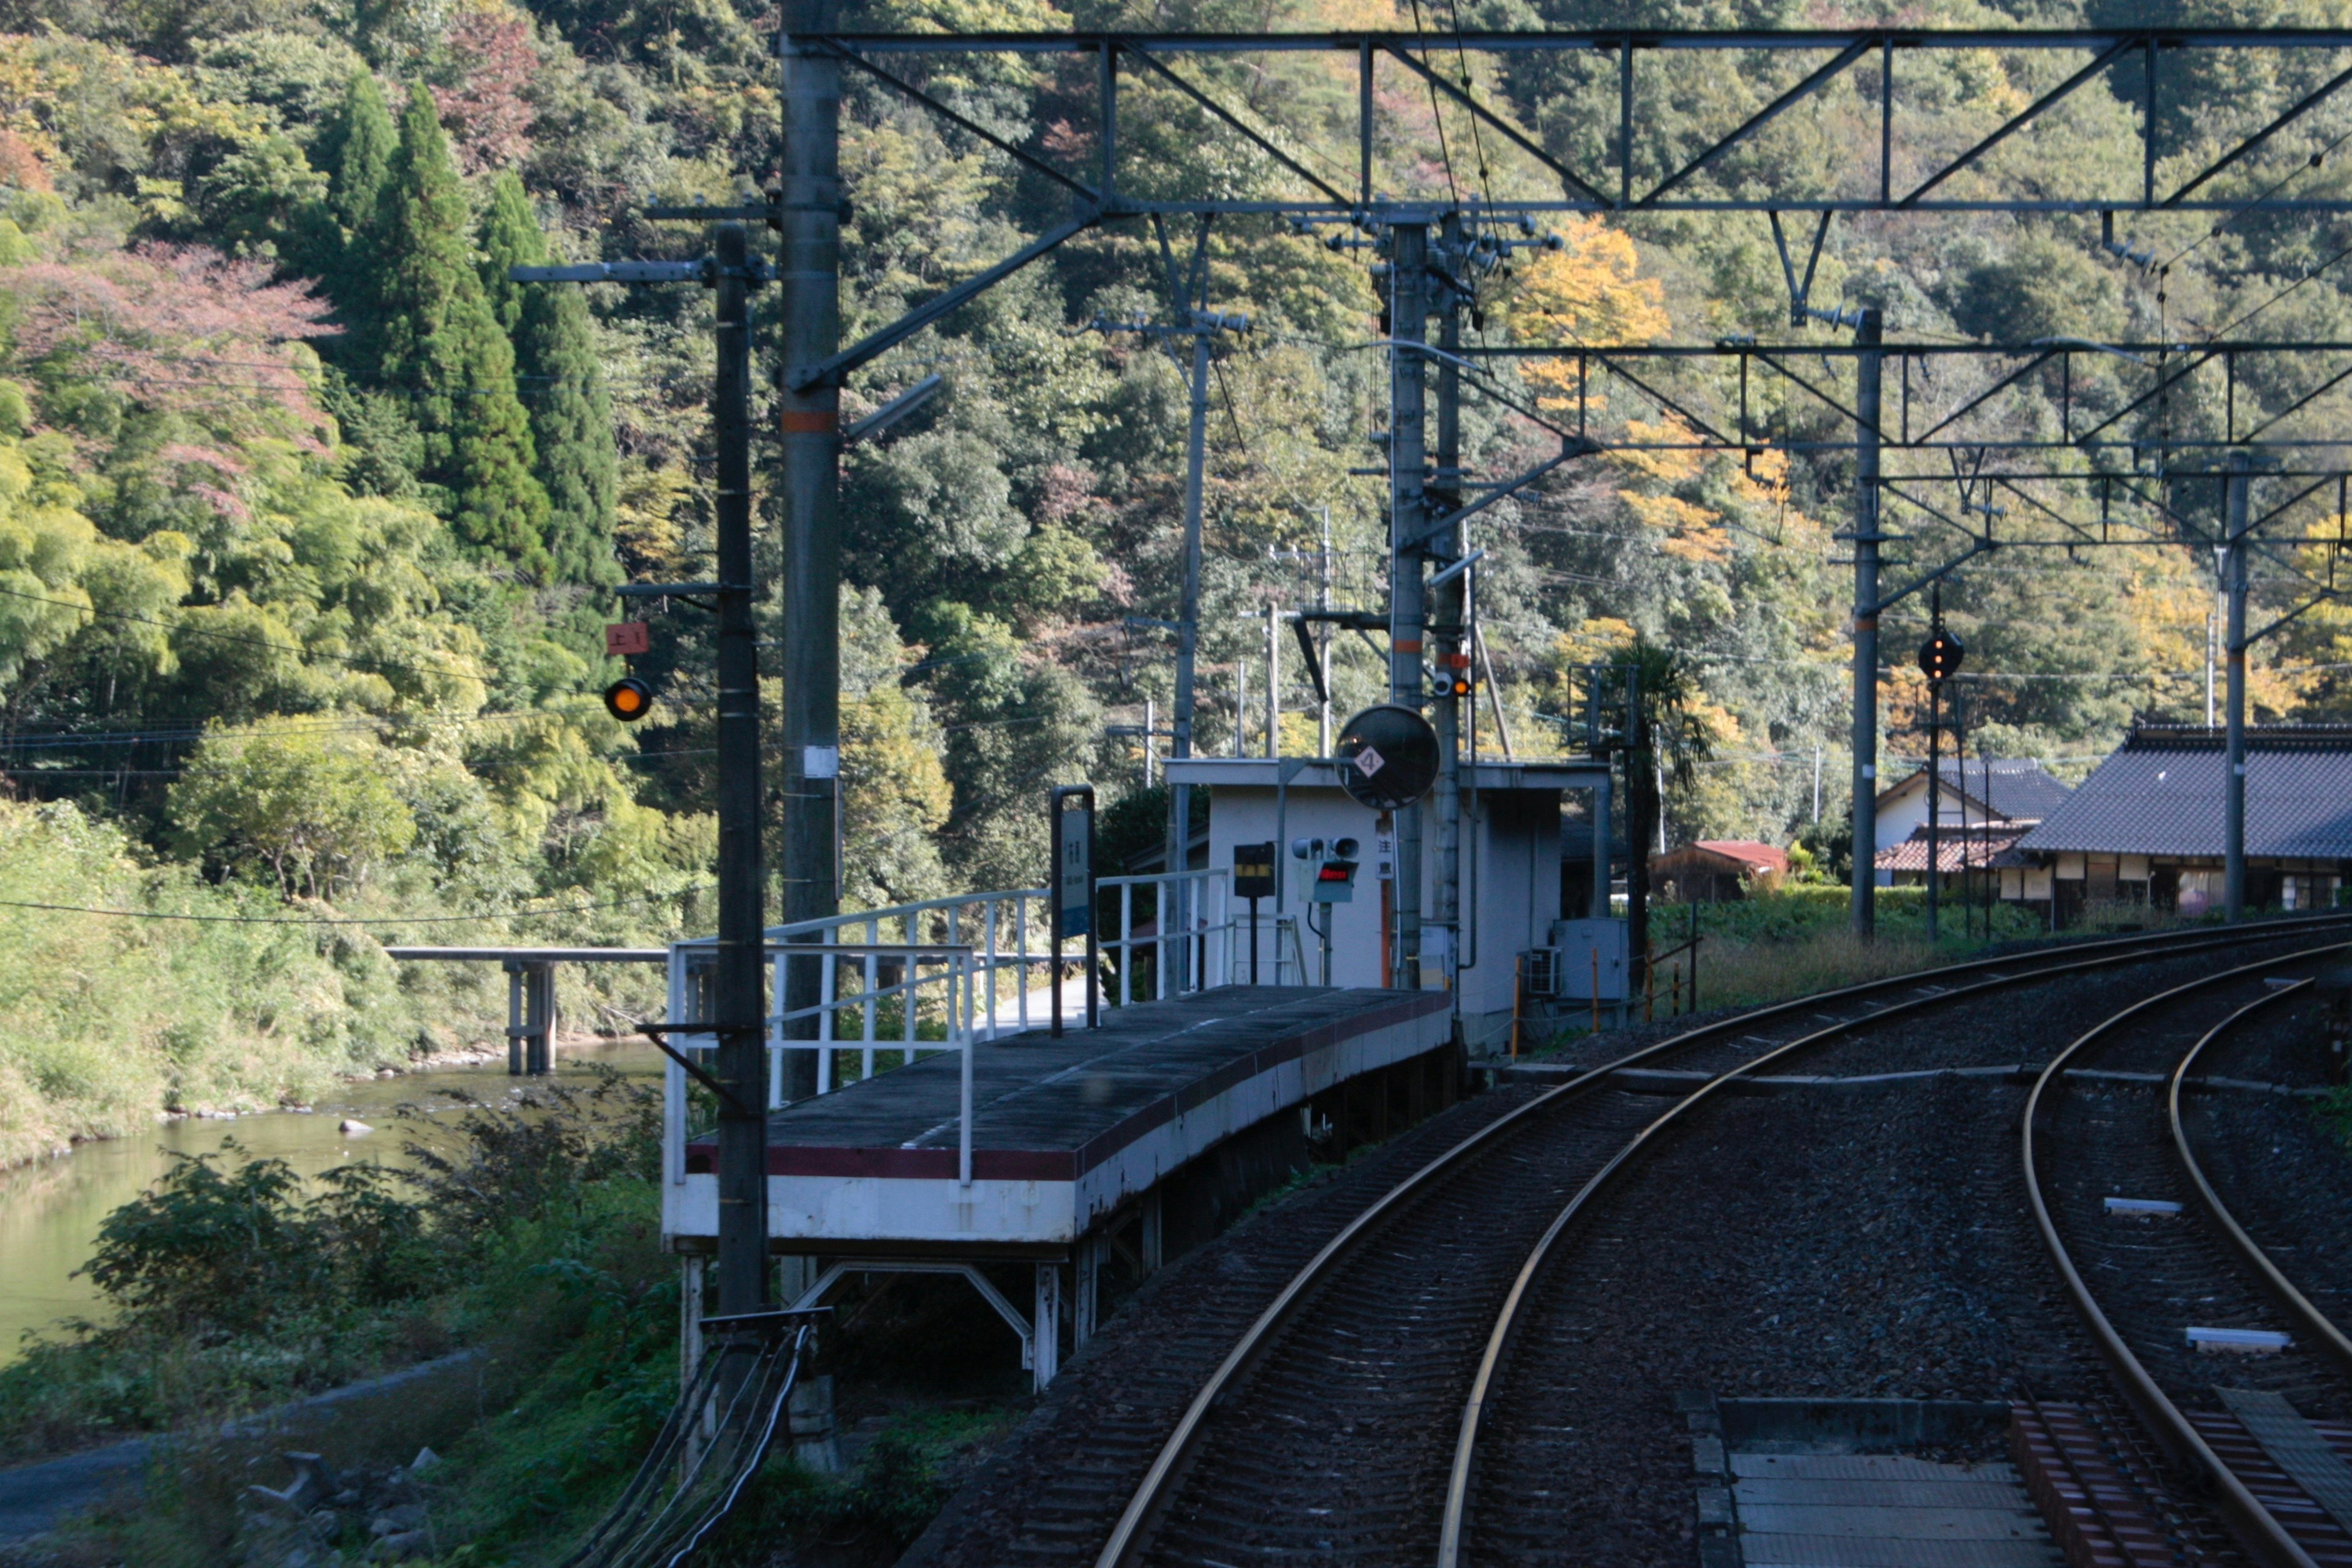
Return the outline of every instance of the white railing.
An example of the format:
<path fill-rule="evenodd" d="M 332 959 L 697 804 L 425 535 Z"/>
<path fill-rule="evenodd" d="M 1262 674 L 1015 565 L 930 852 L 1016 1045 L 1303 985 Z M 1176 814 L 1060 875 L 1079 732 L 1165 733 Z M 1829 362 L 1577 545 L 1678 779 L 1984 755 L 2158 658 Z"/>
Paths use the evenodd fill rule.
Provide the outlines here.
<path fill-rule="evenodd" d="M 767 1021 L 768 1107 L 782 1106 L 786 1051 L 814 1051 L 818 1094 L 888 1069 L 877 1058 L 894 1052 L 898 1066 L 945 1050 L 961 1055 L 961 1172 L 970 1180 L 971 1045 L 1044 1026 L 1052 996 L 1033 984 L 1033 972 L 1043 968 L 1047 986 L 1061 985 L 1063 966 L 1085 967 L 1085 939 L 1073 938 L 1053 952 L 1047 889 L 1023 889 L 930 900 L 767 928 L 765 948 L 771 1002 Z M 1294 915 L 1267 915 L 1258 939 L 1232 910 L 1227 869 L 1099 879 L 1097 889 L 1117 893 L 1117 927 L 1097 936 L 1097 952 L 1116 971 L 1115 994 L 1102 996 L 1106 1006 L 1167 998 L 1217 985 L 1249 983 L 1251 942 L 1271 942 L 1273 984 L 1311 984 Z M 669 963 L 667 1016 L 688 1021 L 710 1016 L 708 979 L 717 953 L 715 940 L 673 943 Z M 675 1181 L 684 1181 L 688 1074 L 673 1060 L 665 1073 L 665 1164 Z M 710 1035 L 669 1035 L 673 1049 L 709 1052 L 717 1045 Z M 804 982 L 814 969 L 814 998 L 794 1007 L 788 991 L 797 968 Z M 1083 996 L 1065 999 L 1066 1027 L 1085 1027 Z M 1148 994 L 1138 995 L 1137 975 L 1145 953 L 1150 954 Z M 843 1056 L 854 1054 L 856 1079 L 843 1076 Z"/>

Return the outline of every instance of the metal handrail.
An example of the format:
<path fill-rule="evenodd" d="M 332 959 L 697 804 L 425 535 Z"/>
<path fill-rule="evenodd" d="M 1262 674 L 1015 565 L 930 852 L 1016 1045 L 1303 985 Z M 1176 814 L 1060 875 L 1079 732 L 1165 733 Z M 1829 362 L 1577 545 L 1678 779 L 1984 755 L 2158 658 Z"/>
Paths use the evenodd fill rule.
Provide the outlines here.
<path fill-rule="evenodd" d="M 844 1049 L 857 1050 L 859 1080 L 876 1076 L 879 1050 L 898 1049 L 902 1065 L 943 1049 L 962 1054 L 960 1179 L 971 1182 L 971 1051 L 974 1042 L 1032 1027 L 1030 976 L 1042 966 L 1053 984 L 1074 954 L 1033 943 L 1033 932 L 1051 931 L 1047 888 L 1031 888 L 944 897 L 772 926 L 764 931 L 764 955 L 772 974 L 766 1035 L 769 1110 L 782 1107 L 785 1052 L 814 1052 L 819 1095 L 839 1088 L 837 1058 Z M 1118 934 L 1098 945 L 1118 965 L 1118 1005 L 1132 1003 L 1137 954 L 1156 951 L 1155 998 L 1228 983 L 1238 975 L 1234 947 L 1244 926 L 1233 913 L 1227 869 L 1209 869 L 1098 879 L 1097 887 L 1118 899 Z M 673 1184 L 684 1182 L 685 1074 L 674 1062 L 667 1069 L 664 1124 L 665 1163 Z M 688 983 L 696 955 L 717 952 L 714 937 L 673 944 L 668 1013 L 673 1019 L 695 1016 Z M 1182 922 L 1138 937 L 1133 916 L 1137 888 L 1153 889 L 1160 908 L 1179 907 Z M 816 998 L 794 1006 L 786 997 L 788 965 L 795 959 L 819 960 Z M 880 1008 L 895 1002 L 899 1013 L 898 1039 L 881 1037 Z M 1275 919 L 1276 983 L 1281 984 L 1285 968 L 1279 915 Z M 945 1038 L 921 1038 L 924 1017 L 944 1022 Z M 903 958 L 904 973 L 885 984 L 880 963 Z M 672 1042 L 682 1048 L 709 1048 L 709 1038 L 677 1035 Z M 895 927 L 906 941 L 886 942 L 886 927 Z M 1302 952 L 1292 962 L 1302 981 L 1307 973 Z M 797 1037 L 798 1029 L 814 1022 L 814 1037 Z M 946 940 L 925 940 L 927 925 Z M 1188 961 L 1171 963 L 1171 949 Z"/>

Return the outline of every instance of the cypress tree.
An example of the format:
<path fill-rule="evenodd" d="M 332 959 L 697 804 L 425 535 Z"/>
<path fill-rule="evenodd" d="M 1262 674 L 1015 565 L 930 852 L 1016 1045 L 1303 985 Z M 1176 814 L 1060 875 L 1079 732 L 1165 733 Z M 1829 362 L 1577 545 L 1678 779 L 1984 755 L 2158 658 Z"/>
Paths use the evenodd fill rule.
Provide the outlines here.
<path fill-rule="evenodd" d="M 331 163 L 329 203 L 345 230 L 358 232 L 373 223 L 384 179 L 396 147 L 397 134 L 383 92 L 372 72 L 362 69 L 352 74 L 332 129 Z"/>
<path fill-rule="evenodd" d="M 482 237 L 484 289 L 494 313 L 514 345 L 516 368 L 534 439 L 536 474 L 551 505 L 546 536 L 556 581 L 609 587 L 622 577 L 611 543 L 617 463 L 609 393 L 604 382 L 588 306 L 577 287 L 519 286 L 507 277 L 510 266 L 546 264 L 549 249 L 519 176 L 508 170 L 496 176 Z"/>
<path fill-rule="evenodd" d="M 469 254 L 467 203 L 431 98 L 421 84 L 412 89 L 369 237 L 376 270 L 380 346 L 376 370 L 381 382 L 407 393 L 423 441 L 422 479 L 437 489 L 444 512 L 462 540 L 543 574 L 552 564 L 546 549 L 547 496 L 533 474 L 533 444 L 527 418 L 515 393 L 513 347 L 490 308 Z"/>
<path fill-rule="evenodd" d="M 396 133 L 383 91 L 373 74 L 362 68 L 350 78 L 341 101 L 329 117 L 310 154 L 313 164 L 330 176 L 326 195 L 306 201 L 294 217 L 284 250 L 291 268 L 320 279 L 352 332 L 334 352 L 347 363 L 368 362 L 373 320 L 373 255 L 370 237 Z"/>

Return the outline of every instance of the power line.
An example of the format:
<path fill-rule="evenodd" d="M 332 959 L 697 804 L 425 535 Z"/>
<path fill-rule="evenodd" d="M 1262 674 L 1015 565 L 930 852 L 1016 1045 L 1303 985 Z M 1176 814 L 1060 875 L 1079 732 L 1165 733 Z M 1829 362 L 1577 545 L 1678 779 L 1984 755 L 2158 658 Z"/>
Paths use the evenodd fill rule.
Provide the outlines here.
<path fill-rule="evenodd" d="M 359 918 L 340 917 L 296 918 L 220 915 L 114 909 L 0 899 L 0 907 L 131 919 L 203 923 L 222 923 L 304 928 L 427 925 L 543 918 L 586 913 L 677 898 L 714 885 L 703 880 L 672 894 L 647 894 L 627 899 L 557 909 L 492 911 L 470 915 Z"/>

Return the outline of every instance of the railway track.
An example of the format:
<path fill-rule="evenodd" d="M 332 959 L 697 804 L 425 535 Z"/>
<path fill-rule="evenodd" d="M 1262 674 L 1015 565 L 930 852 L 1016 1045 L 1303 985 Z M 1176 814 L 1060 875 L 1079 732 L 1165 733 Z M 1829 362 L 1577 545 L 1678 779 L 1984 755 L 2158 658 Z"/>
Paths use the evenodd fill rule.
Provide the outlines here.
<path fill-rule="evenodd" d="M 2034 1084 L 2020 1129 L 2025 1190 L 2043 1243 L 2118 1392 L 2162 1450 L 2200 1485 L 2248 1553 L 2271 1568 L 2337 1568 L 2352 1557 L 2352 1341 L 2283 1270 L 2216 1190 L 2193 1138 L 2186 1098 L 2218 1044 L 2310 983 L 2278 976 L 2277 970 L 2343 955 L 2347 943 L 2271 957 L 2171 987 L 2105 1018 L 2053 1058 Z"/>
<path fill-rule="evenodd" d="M 2129 938 L 1960 964 L 1828 993 L 1715 1021 L 1597 1067 L 1516 1107 L 1403 1178 L 1349 1221 L 1286 1281 L 1192 1395 L 1095 1558 L 1098 1568 L 1146 1563 L 1223 1563 L 1266 1560 L 1456 1563 L 1517 1555 L 1507 1540 L 1480 1537 L 1480 1442 L 1512 1377 L 1515 1343 L 1541 1275 L 1605 1187 L 1682 1120 L 1739 1079 L 1805 1052 L 1924 1011 L 2102 969 L 2307 938 L 2326 918 L 2269 930 Z M 1669 1059 L 1697 1064 L 1713 1076 L 1664 1113 L 1607 1086 L 1610 1073 Z M 1503 1532 L 1545 1541 L 1541 1489 L 1522 1487 L 1495 1511 Z"/>

